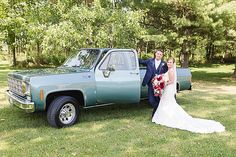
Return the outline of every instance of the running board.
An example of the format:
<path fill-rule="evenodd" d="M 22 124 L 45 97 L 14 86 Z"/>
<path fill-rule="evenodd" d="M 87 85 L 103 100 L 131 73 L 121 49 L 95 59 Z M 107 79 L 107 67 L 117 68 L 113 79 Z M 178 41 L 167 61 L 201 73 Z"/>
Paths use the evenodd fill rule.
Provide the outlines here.
<path fill-rule="evenodd" d="M 103 104 L 91 106 L 82 107 L 85 109 L 90 108 L 100 107 L 105 106 L 114 105 L 116 103 L 108 103 L 107 104 Z"/>
<path fill-rule="evenodd" d="M 116 103 L 109 103 L 105 104 L 103 104 L 91 106 L 82 107 L 85 109 L 92 108 L 105 106 L 114 105 Z M 146 100 L 148 98 L 142 98 L 139 100 Z"/>

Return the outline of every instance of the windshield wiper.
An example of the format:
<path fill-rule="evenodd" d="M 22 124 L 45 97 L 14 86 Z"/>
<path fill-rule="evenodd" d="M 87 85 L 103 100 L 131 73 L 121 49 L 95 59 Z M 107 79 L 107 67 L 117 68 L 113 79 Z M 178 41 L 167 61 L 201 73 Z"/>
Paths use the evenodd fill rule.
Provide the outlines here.
<path fill-rule="evenodd" d="M 70 66 L 73 67 L 81 67 L 77 65 L 72 65 L 74 66 Z"/>

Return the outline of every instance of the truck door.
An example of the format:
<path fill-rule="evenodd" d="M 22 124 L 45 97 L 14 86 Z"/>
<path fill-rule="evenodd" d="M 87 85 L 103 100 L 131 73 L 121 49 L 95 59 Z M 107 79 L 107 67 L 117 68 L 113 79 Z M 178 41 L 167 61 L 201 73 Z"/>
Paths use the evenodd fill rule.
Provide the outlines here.
<path fill-rule="evenodd" d="M 100 103 L 136 103 L 140 101 L 140 80 L 138 64 L 137 53 L 131 50 L 110 50 L 104 57 L 96 68 L 95 71 L 96 89 L 97 102 Z"/>

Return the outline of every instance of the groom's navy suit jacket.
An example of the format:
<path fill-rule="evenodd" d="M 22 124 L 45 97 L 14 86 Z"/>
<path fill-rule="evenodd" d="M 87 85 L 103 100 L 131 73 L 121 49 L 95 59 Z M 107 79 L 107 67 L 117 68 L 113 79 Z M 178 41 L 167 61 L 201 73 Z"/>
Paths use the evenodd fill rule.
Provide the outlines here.
<path fill-rule="evenodd" d="M 147 67 L 146 69 L 146 73 L 143 80 L 142 84 L 143 86 L 148 85 L 148 86 L 152 84 L 149 83 L 151 83 L 151 79 L 156 75 L 154 74 L 160 75 L 158 74 L 162 74 L 166 72 L 167 72 L 168 68 L 166 62 L 165 62 L 161 60 L 159 67 L 156 70 L 155 63 L 155 58 L 150 58 L 152 59 L 145 60 L 139 59 L 139 64 L 145 65 Z"/>
<path fill-rule="evenodd" d="M 147 67 L 146 69 L 146 73 L 143 80 L 142 84 L 143 86 L 148 85 L 148 97 L 149 101 L 153 108 L 152 117 L 154 114 L 155 113 L 160 101 L 160 97 L 155 97 L 154 94 L 153 87 L 151 81 L 153 77 L 154 77 L 156 73 L 157 75 L 166 73 L 168 69 L 167 64 L 163 61 L 161 61 L 159 66 L 156 70 L 155 63 L 155 58 L 151 58 L 153 59 L 143 60 L 139 59 L 139 64 L 145 65 Z"/>

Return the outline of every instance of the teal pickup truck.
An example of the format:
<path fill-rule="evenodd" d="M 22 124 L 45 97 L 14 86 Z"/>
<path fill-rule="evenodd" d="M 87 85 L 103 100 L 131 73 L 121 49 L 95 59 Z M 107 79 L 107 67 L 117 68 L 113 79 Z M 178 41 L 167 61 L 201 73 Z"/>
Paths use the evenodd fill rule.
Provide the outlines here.
<path fill-rule="evenodd" d="M 139 103 L 142 98 L 147 98 L 147 87 L 140 86 L 146 70 L 145 67 L 139 67 L 138 60 L 138 55 L 135 50 L 129 49 L 81 49 L 75 55 L 71 57 L 61 66 L 57 68 L 19 71 L 8 74 L 8 84 L 9 88 L 6 92 L 10 103 L 27 112 L 43 111 L 47 111 L 47 118 L 50 125 L 58 128 L 72 125 L 77 122 L 79 110 L 82 108 L 87 108 L 113 104 L 130 103 Z M 191 89 L 191 71 L 187 68 L 177 68 L 177 75 L 178 79 L 177 85 L 178 91 L 182 90 Z"/>

